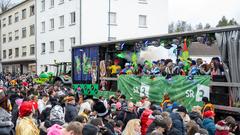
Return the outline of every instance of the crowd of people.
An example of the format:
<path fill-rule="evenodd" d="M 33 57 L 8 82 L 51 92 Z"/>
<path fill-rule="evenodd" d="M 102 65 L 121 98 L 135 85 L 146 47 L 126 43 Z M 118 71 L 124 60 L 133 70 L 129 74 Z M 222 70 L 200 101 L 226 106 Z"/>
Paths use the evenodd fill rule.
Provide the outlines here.
<path fill-rule="evenodd" d="M 148 75 L 154 75 L 158 76 L 159 75 L 166 76 L 181 75 L 185 76 L 198 75 L 223 75 L 224 73 L 223 66 L 219 58 L 217 57 L 213 57 L 210 63 L 205 62 L 203 59 L 199 58 L 195 60 L 189 59 L 185 61 L 181 61 L 179 60 L 177 64 L 170 59 L 161 59 L 163 60 L 155 61 L 151 62 L 146 60 L 143 65 L 139 64 L 134 67 L 133 63 L 127 62 L 125 63 L 123 68 L 119 65 L 120 61 L 121 60 L 115 59 L 113 63 L 112 61 L 113 64 L 108 66 L 109 73 L 109 77 L 110 76 L 125 74 Z"/>
<path fill-rule="evenodd" d="M 3 135 L 83 135 L 165 135 L 225 135 L 238 134 L 239 128 L 235 119 L 231 115 L 218 122 L 214 121 L 214 107 L 205 96 L 203 99 L 204 107 L 193 106 L 191 110 L 188 110 L 182 105 L 177 102 L 172 102 L 167 93 L 163 96 L 163 100 L 161 104 L 156 104 L 148 100 L 148 97 L 142 97 L 141 101 L 134 103 L 126 99 L 126 96 L 121 93 L 121 91 L 116 91 L 116 93 L 108 98 L 88 96 L 82 94 L 81 91 L 74 91 L 70 88 L 67 88 L 58 84 L 54 85 L 49 84 L 44 86 L 33 83 L 30 75 L 22 75 L 15 77 L 9 74 L 7 75 L 1 75 L 0 98 L 0 134 Z"/>

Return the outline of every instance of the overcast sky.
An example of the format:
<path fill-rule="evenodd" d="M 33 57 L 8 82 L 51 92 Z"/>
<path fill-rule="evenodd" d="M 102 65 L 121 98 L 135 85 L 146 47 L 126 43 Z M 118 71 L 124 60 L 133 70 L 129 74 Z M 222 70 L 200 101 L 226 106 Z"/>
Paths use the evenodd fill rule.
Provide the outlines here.
<path fill-rule="evenodd" d="M 194 26 L 200 22 L 204 23 L 204 24 L 208 22 L 209 23 L 213 26 L 215 26 L 222 17 L 222 16 L 226 16 L 228 19 L 235 18 L 240 24 L 240 0 L 169 0 L 169 23 L 173 21 L 182 20 L 184 20 L 190 23 Z"/>
<path fill-rule="evenodd" d="M 226 16 L 228 19 L 235 18 L 240 24 L 240 0 L 168 0 L 169 2 L 169 23 L 174 22 L 178 20 L 182 20 L 186 21 L 194 26 L 199 23 L 202 22 L 203 24 L 208 23 L 209 23 L 213 26 L 215 26 L 222 16 Z M 22 0 L 12 0 L 18 2 Z"/>

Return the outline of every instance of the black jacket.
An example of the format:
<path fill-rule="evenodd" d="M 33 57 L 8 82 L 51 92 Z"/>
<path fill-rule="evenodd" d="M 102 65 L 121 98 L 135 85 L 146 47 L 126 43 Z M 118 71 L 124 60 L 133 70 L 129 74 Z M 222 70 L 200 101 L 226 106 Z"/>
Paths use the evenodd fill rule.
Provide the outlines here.
<path fill-rule="evenodd" d="M 185 135 L 185 130 L 186 132 L 184 125 L 183 119 L 181 118 L 180 114 L 176 113 L 171 113 L 170 116 L 172 120 L 173 124 L 173 126 L 172 124 L 173 128 L 175 128 L 180 131 L 180 134 L 178 135 Z"/>
<path fill-rule="evenodd" d="M 65 115 L 65 121 L 67 122 L 71 122 L 73 119 L 74 121 L 74 119 L 78 114 L 77 107 L 71 104 L 67 104 L 65 108 L 65 112 L 66 110 Z"/>
<path fill-rule="evenodd" d="M 136 111 L 133 112 L 125 111 L 126 110 L 122 111 L 119 115 L 118 117 L 117 115 L 117 120 L 121 120 L 124 124 L 124 129 L 129 120 L 133 119 L 137 119 L 138 117 L 138 115 Z"/>

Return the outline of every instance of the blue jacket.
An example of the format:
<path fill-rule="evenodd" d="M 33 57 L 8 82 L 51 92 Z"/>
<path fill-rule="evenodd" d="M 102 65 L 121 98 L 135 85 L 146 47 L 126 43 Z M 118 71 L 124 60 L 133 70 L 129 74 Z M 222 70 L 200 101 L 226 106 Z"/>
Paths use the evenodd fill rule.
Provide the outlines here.
<path fill-rule="evenodd" d="M 215 135 L 216 128 L 215 125 L 214 120 L 209 118 L 205 118 L 203 121 L 203 127 L 208 131 L 209 135 Z"/>
<path fill-rule="evenodd" d="M 170 116 L 172 120 L 173 124 L 173 128 L 175 128 L 180 131 L 181 134 L 178 135 L 185 135 L 185 129 L 183 120 L 179 114 L 177 113 L 171 113 Z"/>

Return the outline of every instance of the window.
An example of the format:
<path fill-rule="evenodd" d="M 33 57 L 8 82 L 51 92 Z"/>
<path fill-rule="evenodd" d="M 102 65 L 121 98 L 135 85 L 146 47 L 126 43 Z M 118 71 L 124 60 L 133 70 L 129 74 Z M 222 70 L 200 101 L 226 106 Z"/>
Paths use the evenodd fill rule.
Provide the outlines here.
<path fill-rule="evenodd" d="M 71 37 L 73 38 L 70 38 L 71 44 L 71 46 L 74 46 L 75 44 L 75 37 Z"/>
<path fill-rule="evenodd" d="M 26 27 L 22 28 L 22 38 L 25 38 L 26 36 Z"/>
<path fill-rule="evenodd" d="M 71 20 L 70 24 L 75 24 L 76 20 L 75 16 L 76 18 L 75 13 L 76 12 L 72 12 L 71 14 L 70 12 L 70 22 Z"/>
<path fill-rule="evenodd" d="M 12 40 L 12 32 L 10 32 L 8 36 L 9 38 L 8 42 L 11 42 Z"/>
<path fill-rule="evenodd" d="M 26 56 L 27 54 L 27 48 L 28 47 L 24 46 L 22 48 L 22 56 Z"/>
<path fill-rule="evenodd" d="M 54 41 L 50 41 L 50 52 L 54 52 Z"/>
<path fill-rule="evenodd" d="M 19 38 L 19 30 L 16 30 L 15 33 L 15 40 L 18 40 Z"/>
<path fill-rule="evenodd" d="M 3 50 L 3 59 L 6 59 L 6 50 Z"/>
<path fill-rule="evenodd" d="M 6 43 L 6 34 L 3 34 L 3 43 Z"/>
<path fill-rule="evenodd" d="M 33 16 L 35 13 L 35 8 L 33 4 L 31 7 L 30 5 L 30 16 Z"/>
<path fill-rule="evenodd" d="M 41 53 L 44 54 L 46 50 L 45 49 L 46 45 L 45 47 L 45 43 L 42 43 L 41 46 Z"/>
<path fill-rule="evenodd" d="M 22 12 L 22 19 L 26 19 L 26 9 L 23 9 Z"/>
<path fill-rule="evenodd" d="M 12 49 L 9 49 L 9 51 L 8 55 L 11 60 L 12 57 Z"/>
<path fill-rule="evenodd" d="M 12 23 L 12 16 L 11 14 L 8 18 L 8 25 L 11 25 Z"/>
<path fill-rule="evenodd" d="M 139 27 L 147 27 L 147 22 L 146 24 L 147 19 L 146 21 L 147 17 L 146 15 L 139 15 Z"/>
<path fill-rule="evenodd" d="M 19 57 L 19 48 L 15 48 L 15 57 Z"/>
<path fill-rule="evenodd" d="M 63 15 L 59 17 L 60 21 L 60 28 L 63 27 L 64 27 L 64 16 Z"/>
<path fill-rule="evenodd" d="M 64 39 L 59 40 L 60 42 L 60 47 L 59 51 L 63 52 L 64 50 Z"/>
<path fill-rule="evenodd" d="M 34 35 L 35 33 L 34 24 L 30 26 L 30 36 Z"/>
<path fill-rule="evenodd" d="M 17 11 L 15 14 L 15 23 L 19 21 L 19 15 Z"/>
<path fill-rule="evenodd" d="M 35 53 L 35 49 L 34 45 L 30 45 L 30 55 L 34 55 Z"/>
<path fill-rule="evenodd" d="M 42 28 L 42 32 L 45 32 L 45 22 L 41 22 Z"/>
<path fill-rule="evenodd" d="M 54 6 L 54 0 L 50 0 L 50 8 L 53 8 Z"/>
<path fill-rule="evenodd" d="M 7 26 L 6 25 L 6 19 L 5 17 L 2 21 L 3 27 Z"/>
<path fill-rule="evenodd" d="M 45 11 L 45 0 L 42 0 L 41 3 L 41 11 Z"/>
<path fill-rule="evenodd" d="M 109 13 L 110 17 L 110 25 L 116 25 L 117 21 L 116 23 L 116 13 L 115 12 L 111 12 Z"/>
<path fill-rule="evenodd" d="M 59 0 L 59 4 L 65 3 L 64 2 L 64 0 Z"/>
<path fill-rule="evenodd" d="M 50 30 L 53 30 L 54 28 L 54 19 L 52 19 L 54 18 L 50 19 Z"/>

